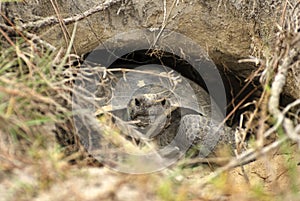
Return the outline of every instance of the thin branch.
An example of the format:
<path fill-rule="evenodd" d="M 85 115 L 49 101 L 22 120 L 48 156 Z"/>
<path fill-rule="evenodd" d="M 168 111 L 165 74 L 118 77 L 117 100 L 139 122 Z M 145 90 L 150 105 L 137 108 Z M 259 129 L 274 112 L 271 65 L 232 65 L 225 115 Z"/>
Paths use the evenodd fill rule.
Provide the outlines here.
<path fill-rule="evenodd" d="M 99 5 L 91 8 L 92 9 L 86 10 L 86 11 L 79 14 L 74 15 L 67 18 L 62 19 L 63 23 L 66 25 L 79 21 L 86 18 L 87 17 L 98 12 L 105 10 L 111 6 L 119 2 L 121 2 L 121 0 L 108 0 L 102 4 Z M 60 23 L 58 18 L 54 16 L 49 16 L 51 17 L 44 18 L 44 19 L 33 22 L 30 22 L 22 25 L 21 28 L 24 29 L 41 28 L 47 26 L 49 26 Z"/>
<path fill-rule="evenodd" d="M 47 48 L 51 51 L 55 51 L 57 49 L 49 43 L 43 40 L 38 36 L 36 34 L 30 33 L 26 31 L 20 31 L 16 26 L 12 25 L 12 27 L 0 23 L 0 29 L 7 33 L 12 34 L 16 34 L 16 33 L 23 37 L 23 38 L 32 40 L 34 44 L 35 43 L 36 45 L 36 43 L 46 47 Z"/>
<path fill-rule="evenodd" d="M 288 138 L 286 136 L 281 139 L 259 150 L 252 149 L 245 152 L 240 155 L 238 155 L 235 159 L 231 161 L 225 166 L 220 168 L 216 171 L 207 176 L 202 179 L 198 187 L 202 187 L 206 185 L 214 179 L 221 175 L 221 174 L 234 168 L 251 162 L 260 157 L 265 155 L 271 151 L 281 146 Z"/>

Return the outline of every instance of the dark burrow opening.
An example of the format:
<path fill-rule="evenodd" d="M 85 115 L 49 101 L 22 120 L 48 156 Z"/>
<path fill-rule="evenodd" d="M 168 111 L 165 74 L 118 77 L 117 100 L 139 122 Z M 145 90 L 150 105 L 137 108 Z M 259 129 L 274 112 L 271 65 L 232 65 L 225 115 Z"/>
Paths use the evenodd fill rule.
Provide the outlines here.
<path fill-rule="evenodd" d="M 209 77 L 209 74 L 204 75 L 210 78 L 205 77 L 205 79 L 209 81 L 209 83 L 205 82 L 203 78 L 197 70 L 186 60 L 172 53 L 168 52 L 153 50 L 147 50 L 140 50 L 131 52 L 116 59 L 107 66 L 103 65 L 108 68 L 126 68 L 133 69 L 137 67 L 145 65 L 154 64 L 166 66 L 174 70 L 179 73 L 183 76 L 197 83 L 208 92 L 207 84 L 214 85 L 215 77 Z M 226 115 L 230 115 L 227 121 L 228 126 L 239 125 L 240 115 L 246 111 L 254 109 L 254 105 L 250 103 L 247 107 L 243 107 L 245 103 L 250 102 L 258 98 L 261 94 L 261 87 L 259 87 L 258 81 L 254 81 L 249 83 L 250 84 L 245 84 L 244 79 L 234 74 L 234 72 L 226 71 L 224 67 L 220 65 L 214 66 L 213 61 L 210 60 L 206 61 L 200 61 L 202 66 L 210 66 L 209 68 L 217 67 L 218 70 L 225 88 L 227 101 L 226 108 Z M 85 55 L 89 62 L 94 63 L 102 64 L 99 58 L 94 58 Z M 101 50 L 96 50 L 98 51 L 96 55 L 100 55 L 102 54 Z M 219 106 L 218 98 L 213 98 Z"/>

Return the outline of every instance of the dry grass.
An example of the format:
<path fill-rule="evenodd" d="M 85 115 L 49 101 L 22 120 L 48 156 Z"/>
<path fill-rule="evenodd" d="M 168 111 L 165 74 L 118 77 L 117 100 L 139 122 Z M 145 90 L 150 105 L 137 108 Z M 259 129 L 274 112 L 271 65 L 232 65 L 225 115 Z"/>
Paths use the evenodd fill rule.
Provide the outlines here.
<path fill-rule="evenodd" d="M 161 172 L 145 175 L 128 175 L 114 172 L 103 167 L 91 167 L 94 163 L 86 163 L 82 154 L 77 152 L 66 155 L 65 148 L 57 143 L 54 135 L 55 125 L 66 125 L 70 120 L 72 115 L 70 94 L 73 90 L 71 84 L 74 80 L 71 64 L 77 60 L 77 56 L 66 53 L 63 59 L 48 50 L 41 44 L 36 44 L 24 37 L 11 38 L 1 30 L 0 63 L 0 200 L 166 200 L 175 200 L 179 201 L 192 200 L 299 200 L 299 167 L 300 157 L 298 147 L 298 136 L 291 132 L 288 120 L 284 121 L 277 116 L 283 114 L 286 119 L 293 120 L 293 129 L 299 133 L 299 118 L 298 113 L 286 115 L 288 111 L 275 104 L 273 112 L 268 105 L 270 97 L 274 96 L 274 78 L 277 72 L 288 66 L 283 66 L 285 60 L 291 55 L 289 51 L 297 50 L 298 54 L 293 56 L 293 74 L 299 65 L 299 32 L 292 32 L 298 29 L 292 25 L 293 21 L 294 10 L 287 6 L 282 18 L 284 19 L 278 31 L 277 47 L 283 47 L 268 58 L 261 58 L 263 61 L 261 69 L 265 69 L 263 76 L 264 91 L 247 125 L 257 127 L 257 139 L 252 142 L 254 148 L 251 153 L 240 160 L 246 161 L 259 156 L 259 160 L 241 167 L 234 168 L 235 163 L 222 167 L 208 164 L 193 167 L 175 166 Z M 282 143 L 267 142 L 267 134 L 274 134 L 276 130 L 276 137 Z M 66 138 L 73 134 L 67 125 L 65 131 L 70 131 Z M 76 159 L 77 163 L 70 163 Z M 287 122 L 285 126 L 282 122 Z"/>

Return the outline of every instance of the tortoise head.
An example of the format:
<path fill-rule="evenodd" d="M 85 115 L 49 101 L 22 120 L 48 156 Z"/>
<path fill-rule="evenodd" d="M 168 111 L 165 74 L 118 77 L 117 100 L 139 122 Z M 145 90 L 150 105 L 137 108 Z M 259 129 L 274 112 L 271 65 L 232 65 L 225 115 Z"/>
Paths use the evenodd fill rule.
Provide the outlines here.
<path fill-rule="evenodd" d="M 169 126 L 171 119 L 171 103 L 169 99 L 171 92 L 168 90 L 161 87 L 156 86 L 152 86 L 135 93 L 130 100 L 127 106 L 128 115 L 130 120 L 134 121 L 140 131 L 148 137 L 150 138 L 154 137 L 160 133 L 163 129 Z"/>

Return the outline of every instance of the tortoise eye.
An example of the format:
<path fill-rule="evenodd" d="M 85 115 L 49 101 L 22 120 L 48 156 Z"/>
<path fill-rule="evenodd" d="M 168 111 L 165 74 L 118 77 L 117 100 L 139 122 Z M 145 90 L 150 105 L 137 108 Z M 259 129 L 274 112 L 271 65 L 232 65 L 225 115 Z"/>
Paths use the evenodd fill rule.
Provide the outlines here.
<path fill-rule="evenodd" d="M 166 99 L 163 99 L 161 102 L 162 106 L 165 106 L 166 102 Z"/>
<path fill-rule="evenodd" d="M 135 104 L 136 106 L 140 106 L 141 105 L 140 101 L 136 98 L 135 99 Z"/>

